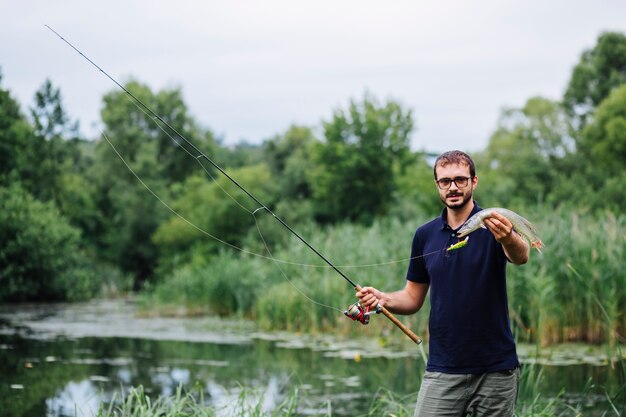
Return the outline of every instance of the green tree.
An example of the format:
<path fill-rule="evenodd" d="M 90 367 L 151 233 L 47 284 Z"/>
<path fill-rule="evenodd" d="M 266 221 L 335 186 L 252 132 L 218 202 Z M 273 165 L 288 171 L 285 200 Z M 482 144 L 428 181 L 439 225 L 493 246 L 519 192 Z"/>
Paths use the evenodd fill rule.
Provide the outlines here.
<path fill-rule="evenodd" d="M 573 117 L 579 120 L 580 125 L 584 125 L 589 115 L 595 107 L 607 97 L 614 88 L 626 83 L 626 35 L 616 32 L 607 32 L 600 35 L 595 46 L 591 49 L 584 51 L 578 63 L 575 67 L 565 93 L 563 101 L 565 107 Z"/>
<path fill-rule="evenodd" d="M 133 274 L 135 279 L 133 287 L 137 289 L 141 288 L 144 282 L 152 276 L 157 262 L 157 249 L 151 240 L 151 236 L 167 215 L 167 211 L 135 176 L 133 172 L 154 192 L 162 198 L 168 200 L 167 184 L 161 176 L 161 170 L 155 156 L 157 145 L 156 141 L 138 144 L 132 163 L 119 150 L 124 144 L 107 137 L 100 140 L 97 146 L 96 164 L 93 169 L 95 191 L 94 198 L 99 215 L 96 227 L 97 233 L 94 242 L 101 258 L 106 262 L 120 266 L 123 271 Z M 124 160 L 117 156 L 112 146 L 118 151 Z M 124 164 L 128 163 L 133 173 Z M 106 139 L 111 141 L 111 146 Z"/>
<path fill-rule="evenodd" d="M 246 166 L 258 164 L 263 162 L 263 151 L 260 145 L 243 141 L 231 146 L 218 146 L 215 152 L 215 161 L 222 169 L 231 169 L 240 168 Z"/>
<path fill-rule="evenodd" d="M 282 199 L 290 200 L 305 199 L 311 197 L 311 188 L 307 173 L 312 167 L 313 162 L 310 157 L 313 145 L 317 142 L 310 127 L 291 125 L 284 134 L 275 136 L 264 142 L 263 147 L 264 157 L 278 185 Z"/>
<path fill-rule="evenodd" d="M 516 206 L 544 201 L 554 188 L 555 178 L 561 169 L 563 158 L 573 151 L 573 140 L 569 135 L 570 127 L 566 116 L 559 103 L 540 97 L 535 97 L 528 100 L 523 108 L 503 110 L 496 130 L 491 137 L 486 150 L 476 156 L 476 160 L 480 185 L 477 191 L 477 198 L 489 202 L 488 205 Z"/>
<path fill-rule="evenodd" d="M 190 256 L 193 248 L 199 246 L 205 249 L 207 254 L 214 253 L 226 242 L 238 246 L 248 232 L 255 224 L 255 218 L 262 218 L 269 215 L 264 211 L 259 211 L 253 217 L 252 213 L 260 207 L 223 175 L 211 182 L 204 176 L 191 176 L 182 184 L 176 187 L 175 193 L 176 197 L 172 203 L 172 207 L 181 217 L 174 215 L 160 225 L 153 238 L 159 248 L 164 262 L 172 262 L 173 259 Z M 268 207 L 273 204 L 276 192 L 269 169 L 264 165 L 255 165 L 227 171 L 239 184 L 249 190 L 253 190 L 253 194 Z M 206 234 L 214 236 L 223 242 L 219 242 Z"/>
<path fill-rule="evenodd" d="M 612 91 L 612 92 L 597 108 L 592 122 L 584 128 L 578 148 L 578 152 L 580 156 L 577 160 L 580 164 L 578 168 L 584 175 L 579 177 L 581 182 L 587 183 L 587 187 L 580 187 L 577 193 L 583 201 L 597 208 L 606 208 L 618 211 L 622 211 L 626 205 L 626 191 L 624 187 L 626 183 L 626 172 L 624 168 L 626 164 L 626 84 Z M 585 190 L 593 191 L 582 195 L 579 193 Z"/>
<path fill-rule="evenodd" d="M 144 187 L 124 164 L 125 161 L 145 183 L 163 199 L 168 200 L 170 188 L 183 181 L 193 172 L 214 173 L 213 168 L 202 158 L 197 158 L 202 154 L 211 157 L 216 145 L 211 132 L 199 129 L 189 114 L 179 89 L 173 89 L 153 93 L 148 86 L 130 80 L 124 87 L 146 106 L 152 109 L 160 118 L 153 118 L 141 104 L 136 105 L 127 93 L 114 91 L 103 96 L 104 104 L 101 115 L 107 131 L 96 147 L 96 165 L 93 170 L 97 190 L 96 205 L 101 214 L 97 244 L 101 254 L 105 260 L 120 266 L 135 276 L 135 288 L 140 288 L 145 280 L 151 277 L 157 264 L 158 249 L 151 238 L 161 222 L 167 218 L 168 212 Z M 178 132 L 196 147 L 191 146 L 173 130 Z"/>
<path fill-rule="evenodd" d="M 50 300 L 79 299 L 94 295 L 98 288 L 91 266 L 82 255 L 79 230 L 69 225 L 52 203 L 43 203 L 35 199 L 16 183 L 8 187 L 0 187 L 0 301 Z"/>
<path fill-rule="evenodd" d="M 0 88 L 0 185 L 7 185 L 14 182 L 23 181 L 32 184 L 37 163 L 37 156 L 36 152 L 38 143 L 30 125 L 21 112 L 19 104 L 11 95 L 8 90 Z M 0 72 L 0 83 L 3 76 Z"/>
<path fill-rule="evenodd" d="M 33 121 L 33 127 L 36 138 L 33 143 L 35 148 L 33 152 L 37 160 L 36 169 L 33 176 L 34 180 L 29 188 L 36 197 L 42 200 L 53 200 L 58 203 L 63 194 L 62 183 L 62 178 L 66 173 L 75 171 L 75 164 L 80 158 L 78 131 L 78 122 L 71 122 L 63 106 L 61 92 L 53 86 L 50 80 L 46 80 L 34 96 L 34 106 L 30 108 L 30 114 Z"/>
<path fill-rule="evenodd" d="M 144 143 L 153 142 L 157 144 L 154 156 L 158 162 L 161 173 L 168 183 L 181 182 L 198 167 L 194 159 L 201 154 L 186 142 L 177 132 L 192 143 L 205 155 L 210 156 L 215 152 L 216 143 L 211 132 L 200 130 L 189 114 L 179 89 L 164 90 L 154 93 L 147 86 L 136 81 L 130 81 L 125 86 L 138 100 L 157 114 L 167 125 L 151 115 L 141 104 L 137 104 L 125 92 L 116 90 L 105 95 L 103 99 L 104 104 L 101 116 L 109 136 L 115 139 L 120 153 L 131 162 L 134 162 L 140 149 Z"/>
<path fill-rule="evenodd" d="M 435 216 L 441 211 L 441 204 L 434 181 L 433 169 L 428 160 L 430 157 L 433 161 L 436 155 L 420 152 L 413 154 L 412 163 L 406 166 L 403 172 L 397 172 L 395 176 L 395 187 L 394 203 L 390 210 L 390 214 L 397 218 L 406 221 L 410 221 L 417 218 Z"/>
<path fill-rule="evenodd" d="M 391 202 L 394 189 L 394 165 L 398 164 L 401 172 L 410 160 L 409 143 L 414 124 L 411 110 L 404 110 L 400 104 L 391 100 L 381 106 L 371 95 L 366 94 L 362 102 L 351 101 L 348 109 L 335 111 L 331 121 L 324 123 L 325 142 L 316 144 L 313 149 L 313 155 L 315 166 L 310 175 L 317 215 L 320 220 L 333 222 L 344 220 L 368 222 L 377 216 L 387 214 Z"/>
<path fill-rule="evenodd" d="M 63 137 L 68 138 L 78 136 L 78 122 L 71 122 L 70 118 L 63 107 L 60 89 L 54 87 L 48 78 L 35 94 L 35 106 L 30 108 L 30 113 L 33 120 L 35 134 L 42 137 L 48 141 L 56 137 Z"/>

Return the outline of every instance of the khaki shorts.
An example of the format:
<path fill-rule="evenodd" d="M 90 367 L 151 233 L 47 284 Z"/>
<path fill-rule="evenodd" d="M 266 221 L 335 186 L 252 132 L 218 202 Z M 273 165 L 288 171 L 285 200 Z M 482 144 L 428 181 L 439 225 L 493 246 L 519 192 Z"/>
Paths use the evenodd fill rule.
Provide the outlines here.
<path fill-rule="evenodd" d="M 469 414 L 473 417 L 491 416 L 508 417 L 514 416 L 519 387 L 519 378 L 520 370 L 518 368 L 507 371 L 484 374 L 449 374 L 437 372 L 425 372 L 419 393 L 414 417 L 446 416 L 463 417 Z"/>

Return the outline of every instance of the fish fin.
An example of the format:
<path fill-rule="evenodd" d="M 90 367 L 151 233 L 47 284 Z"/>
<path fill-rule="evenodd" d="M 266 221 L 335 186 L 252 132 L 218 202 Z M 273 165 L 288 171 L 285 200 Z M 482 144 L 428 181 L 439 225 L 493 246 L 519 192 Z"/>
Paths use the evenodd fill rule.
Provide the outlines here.
<path fill-rule="evenodd" d="M 481 228 L 486 229 L 487 229 L 487 226 L 483 223 L 481 223 L 480 226 Z"/>
<path fill-rule="evenodd" d="M 537 230 L 534 224 L 527 219 L 523 217 L 518 215 L 520 222 L 526 226 L 529 230 L 535 234 L 537 234 Z"/>

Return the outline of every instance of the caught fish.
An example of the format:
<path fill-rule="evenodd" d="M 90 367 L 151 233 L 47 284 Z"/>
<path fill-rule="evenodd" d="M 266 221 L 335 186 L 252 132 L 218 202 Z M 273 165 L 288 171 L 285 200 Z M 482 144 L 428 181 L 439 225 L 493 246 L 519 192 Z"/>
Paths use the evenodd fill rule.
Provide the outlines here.
<path fill-rule="evenodd" d="M 493 212 L 496 212 L 507 218 L 512 224 L 516 232 L 528 240 L 533 248 L 537 249 L 541 254 L 541 248 L 543 248 L 543 244 L 537 233 L 536 229 L 533 224 L 523 217 L 516 213 L 510 210 L 502 208 L 488 208 L 480 211 L 469 218 L 459 230 L 456 234 L 457 237 L 463 237 L 476 230 L 479 228 L 486 228 L 484 221 L 486 218 L 491 217 Z"/>

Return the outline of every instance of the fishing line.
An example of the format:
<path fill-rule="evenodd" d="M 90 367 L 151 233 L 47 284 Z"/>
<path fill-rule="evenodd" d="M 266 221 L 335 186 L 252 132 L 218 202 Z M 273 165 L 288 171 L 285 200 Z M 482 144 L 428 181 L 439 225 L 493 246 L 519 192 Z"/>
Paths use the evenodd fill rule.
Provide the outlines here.
<path fill-rule="evenodd" d="M 187 219 L 170 206 L 151 189 L 132 168 L 115 147 L 104 131 L 101 131 L 102 135 L 107 142 L 126 167 L 145 188 L 162 204 L 176 216 L 195 229 L 217 241 L 227 246 L 244 253 L 273 261 L 286 281 L 299 293 L 305 298 L 316 305 L 342 312 L 342 310 L 330 305 L 324 304 L 313 299 L 305 293 L 291 280 L 280 266 L 280 263 L 286 263 L 298 266 L 309 267 L 318 265 L 303 264 L 299 263 L 283 261 L 274 257 L 261 231 L 256 214 L 261 209 L 258 209 L 251 213 L 255 221 L 256 228 L 269 256 L 267 256 L 246 250 L 223 240 L 206 231 Z"/>
<path fill-rule="evenodd" d="M 256 222 L 256 213 L 261 210 L 265 211 L 296 237 L 352 286 L 356 290 L 361 290 L 360 286 L 355 283 L 335 265 L 286 223 L 272 212 L 268 207 L 252 194 L 215 162 L 206 155 L 184 136 L 105 71 L 73 45 L 48 25 L 44 25 L 53 33 L 108 78 L 131 98 L 136 107 L 140 109 L 145 109 L 144 113 L 157 124 L 162 131 L 178 146 L 182 148 L 200 164 L 208 175 L 216 182 L 213 177 L 200 161 L 203 158 L 259 206 L 252 212 L 241 204 L 229 194 L 218 184 L 218 186 L 242 208 L 254 217 Z M 384 307 L 379 306 L 380 311 L 417 344 L 421 344 L 421 339 L 409 329 Z M 150 189 L 131 168 L 124 160 L 125 165 L 146 188 L 163 204 L 175 214 L 179 215 L 154 193 Z M 181 216 L 178 216 L 191 226 L 205 233 L 216 240 L 230 247 L 234 246 L 201 229 Z M 178 139 L 179 138 L 197 154 L 195 155 L 186 149 Z M 176 139 L 166 132 L 163 125 L 176 135 Z M 115 150 L 116 154 L 123 160 L 121 154 Z M 104 135 L 108 143 L 112 146 L 110 140 Z M 276 262 L 269 251 L 270 259 Z M 264 239 L 262 238 L 268 250 Z M 162 127 L 158 122 L 162 123 Z"/>
<path fill-rule="evenodd" d="M 273 255 L 262 233 L 259 225 L 258 220 L 255 215 L 253 215 L 255 222 L 256 228 L 268 254 L 270 259 L 274 260 L 276 266 L 286 281 L 299 293 L 305 298 L 311 302 L 319 306 L 327 308 L 338 311 L 341 313 L 344 311 L 334 306 L 329 305 L 319 302 L 315 300 L 310 297 L 299 288 L 287 275 L 273 256 Z"/>
<path fill-rule="evenodd" d="M 254 214 L 225 190 L 202 163 L 202 157 L 260 206 L 254 211 L 264 210 L 270 214 L 317 255 L 329 265 L 321 265 L 296 263 L 284 260 L 272 259 L 283 263 L 314 267 L 331 267 L 351 284 L 357 286 L 331 262 L 305 240 L 288 225 L 225 171 L 191 142 L 127 89 L 71 43 L 48 25 L 44 26 L 51 31 L 121 89 L 130 98 L 132 103 L 155 123 L 175 144 L 198 162 L 209 177 L 214 180 L 218 187 L 237 204 L 249 214 Z M 163 204 L 176 215 L 191 226 L 221 243 L 248 254 L 268 259 L 268 257 L 250 252 L 222 240 L 197 226 L 175 211 L 149 188 L 129 166 L 119 152 L 115 150 L 116 154 L 120 157 L 126 166 L 143 185 Z M 393 260 L 385 262 L 359 265 L 344 265 L 341 267 L 364 267 L 379 266 L 407 261 L 412 258 Z M 193 154 L 181 145 L 179 141 L 163 128 L 164 125 L 195 151 L 197 155 Z M 107 142 L 113 147 L 111 141 L 106 137 Z M 420 256 L 427 256 L 438 251 Z"/>
<path fill-rule="evenodd" d="M 342 310 L 330 305 L 319 302 L 311 298 L 296 285 L 287 275 L 281 267 L 280 263 L 303 267 L 321 267 L 328 268 L 328 266 L 322 265 L 307 264 L 287 261 L 280 259 L 274 257 L 261 231 L 256 214 L 261 208 L 258 209 L 253 212 L 249 212 L 245 207 L 240 206 L 245 210 L 252 214 L 260 238 L 269 256 L 264 255 L 246 250 L 223 240 L 198 226 L 179 213 L 174 209 L 150 188 L 132 168 L 115 147 L 104 131 L 100 133 L 129 171 L 130 171 L 146 190 L 152 194 L 157 200 L 176 216 L 195 229 L 226 246 L 246 254 L 273 261 L 283 277 L 291 286 L 307 300 L 319 306 L 341 312 Z M 413 259 L 440 252 L 440 250 L 414 257 Z M 206 173 L 213 178 L 209 172 Z"/>
<path fill-rule="evenodd" d="M 247 250 L 225 241 L 207 231 L 194 223 L 181 214 L 172 207 L 164 200 L 147 184 L 143 180 L 123 157 L 104 131 L 101 131 L 102 136 L 125 166 L 148 192 L 154 196 L 157 200 L 173 214 L 187 224 L 201 233 L 228 247 L 241 252 L 245 254 L 279 263 L 310 268 L 329 268 L 328 265 L 311 264 L 296 262 L 268 256 Z M 381 266 L 408 261 L 412 259 L 416 259 L 434 254 L 442 250 L 435 251 L 410 258 L 388 261 L 383 263 L 379 263 L 355 265 L 340 265 L 345 268 L 359 268 Z M 255 216 L 257 212 L 264 209 L 258 208 L 253 213 L 241 205 L 242 209 Z M 234 199 L 225 189 L 218 184 L 219 188 L 230 197 Z M 216 182 L 209 170 L 204 171 Z"/>
<path fill-rule="evenodd" d="M 303 243 L 323 260 L 349 283 L 354 288 L 358 287 L 355 283 L 337 267 L 281 219 L 274 214 L 270 209 L 253 195 L 216 163 L 202 152 L 192 143 L 185 137 L 134 95 L 78 49 L 48 25 L 44 25 L 51 31 L 113 82 L 129 96 L 133 98 L 137 104 L 144 108 L 154 119 L 162 123 L 166 126 L 197 153 L 196 160 L 203 158 L 227 178 L 264 210 L 271 214 L 274 218 L 294 235 Z"/>
<path fill-rule="evenodd" d="M 329 268 L 329 265 L 311 264 L 296 262 L 267 256 L 249 251 L 224 241 L 198 226 L 173 209 L 142 181 L 136 173 L 124 159 L 111 142 L 106 136 L 103 130 L 102 134 L 124 164 L 151 194 L 175 215 L 194 228 L 217 241 L 241 252 L 264 259 L 291 265 L 312 268 Z M 239 206 L 240 208 L 253 216 L 258 212 L 264 210 L 264 206 L 251 211 L 244 206 L 221 185 L 206 166 L 202 164 L 201 157 L 208 158 L 204 153 L 196 156 L 180 145 L 176 140 L 159 122 L 158 118 L 149 114 L 145 109 L 137 104 L 132 95 L 127 96 L 130 102 L 140 111 L 155 123 L 158 128 L 177 146 L 185 152 L 198 163 L 206 174 L 220 190 Z M 439 252 L 442 250 L 437 250 L 422 255 L 401 259 L 391 260 L 383 262 L 366 264 L 338 265 L 343 268 L 361 268 L 376 267 L 408 262 L 408 261 L 431 255 Z"/>

